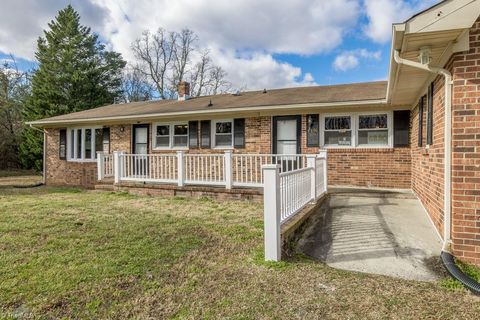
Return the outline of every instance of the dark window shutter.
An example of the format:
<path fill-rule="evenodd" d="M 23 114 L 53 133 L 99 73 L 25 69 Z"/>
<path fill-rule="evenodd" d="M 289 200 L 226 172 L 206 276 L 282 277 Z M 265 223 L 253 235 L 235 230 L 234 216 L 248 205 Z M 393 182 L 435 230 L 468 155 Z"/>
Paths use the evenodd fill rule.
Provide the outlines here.
<path fill-rule="evenodd" d="M 424 105 L 424 97 L 423 95 L 420 99 L 419 104 L 418 127 L 418 147 L 422 147 L 423 143 L 423 125 Z"/>
<path fill-rule="evenodd" d="M 234 119 L 234 148 L 245 148 L 245 119 L 241 118 L 243 119 Z"/>
<path fill-rule="evenodd" d="M 211 135 L 210 128 L 211 124 L 210 120 L 203 120 L 205 121 L 201 121 L 201 147 L 204 148 L 210 148 L 211 144 Z"/>
<path fill-rule="evenodd" d="M 188 125 L 189 139 L 189 148 L 196 149 L 199 147 L 198 140 L 198 121 L 189 121 Z"/>
<path fill-rule="evenodd" d="M 433 143 L 433 88 L 433 82 L 429 85 L 428 92 L 428 104 L 427 125 L 427 145 L 432 145 Z"/>
<path fill-rule="evenodd" d="M 59 131 L 59 158 L 62 160 L 66 160 L 67 150 L 67 144 L 66 146 L 67 140 L 67 134 L 66 129 L 62 129 L 60 130 Z"/>
<path fill-rule="evenodd" d="M 317 114 L 313 114 L 311 115 L 307 115 L 306 119 L 307 123 L 306 122 L 307 128 L 307 147 L 318 147 L 319 145 L 319 115 Z"/>
<path fill-rule="evenodd" d="M 400 111 L 394 111 L 394 147 L 409 147 L 409 133 L 410 111 L 408 110 L 404 110 Z"/>
<path fill-rule="evenodd" d="M 103 152 L 110 153 L 110 128 L 108 127 L 104 128 L 103 129 Z"/>

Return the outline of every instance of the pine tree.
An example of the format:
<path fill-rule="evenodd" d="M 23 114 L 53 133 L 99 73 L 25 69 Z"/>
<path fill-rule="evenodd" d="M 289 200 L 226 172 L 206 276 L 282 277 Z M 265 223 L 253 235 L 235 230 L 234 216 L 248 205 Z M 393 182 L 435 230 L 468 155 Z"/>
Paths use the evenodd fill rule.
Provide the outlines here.
<path fill-rule="evenodd" d="M 44 36 L 38 39 L 36 56 L 39 66 L 32 79 L 32 94 L 24 113 L 25 120 L 29 121 L 83 110 L 114 103 L 115 99 L 121 96 L 121 84 L 122 70 L 126 64 L 119 53 L 106 51 L 105 45 L 100 42 L 97 35 L 91 33 L 91 28 L 80 25 L 80 16 L 70 4 L 64 9 L 59 11 L 55 19 L 48 24 L 49 30 L 44 30 Z M 31 129 L 25 131 L 23 142 L 21 146 L 21 158 L 24 166 L 41 170 L 42 152 L 42 134 Z"/>

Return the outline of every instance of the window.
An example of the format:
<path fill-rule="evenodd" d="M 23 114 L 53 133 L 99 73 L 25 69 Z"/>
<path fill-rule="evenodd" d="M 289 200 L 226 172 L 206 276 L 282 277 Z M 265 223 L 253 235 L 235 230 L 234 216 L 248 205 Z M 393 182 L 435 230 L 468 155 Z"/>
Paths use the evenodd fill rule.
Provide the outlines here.
<path fill-rule="evenodd" d="M 188 148 L 189 132 L 189 128 L 187 123 L 183 123 L 165 124 L 161 123 L 154 126 L 154 138 L 155 144 L 154 148 L 157 149 L 183 148 Z"/>
<path fill-rule="evenodd" d="M 352 135 L 351 116 L 329 116 L 324 118 L 324 145 L 350 146 L 352 145 Z"/>
<path fill-rule="evenodd" d="M 178 125 L 174 125 L 173 136 L 173 146 L 176 147 L 187 147 L 188 145 L 188 125 L 186 124 L 180 124 Z"/>
<path fill-rule="evenodd" d="M 422 147 L 423 143 L 423 124 L 424 104 L 424 97 L 423 95 L 420 99 L 419 104 L 418 127 L 418 147 Z"/>
<path fill-rule="evenodd" d="M 228 147 L 232 147 L 233 139 L 233 122 L 229 120 L 229 121 L 224 120 L 222 121 L 215 121 L 214 124 L 213 128 L 214 132 L 214 147 L 223 148 Z"/>
<path fill-rule="evenodd" d="M 393 121 L 393 111 L 384 111 L 382 112 L 356 112 L 349 114 L 330 114 L 320 115 L 320 142 L 322 146 L 331 147 L 393 147 L 394 140 L 393 137 L 394 130 Z M 307 147 L 311 142 L 315 142 L 314 136 L 314 120 L 309 120 L 307 115 Z M 408 133 L 402 135 L 402 139 L 406 136 L 408 141 Z M 401 128 L 408 130 L 405 125 Z"/>
<path fill-rule="evenodd" d="M 65 129 L 61 129 L 59 132 L 59 157 L 61 160 L 65 160 L 67 155 L 67 132 Z"/>
<path fill-rule="evenodd" d="M 307 147 L 318 147 L 319 145 L 319 116 L 315 114 L 311 115 L 307 115 Z"/>
<path fill-rule="evenodd" d="M 99 128 L 91 127 L 89 128 L 79 128 L 69 129 L 67 132 L 67 137 L 66 141 L 68 141 L 66 148 L 68 156 L 68 160 L 79 161 L 95 161 L 97 151 L 109 152 L 110 140 L 110 132 L 109 128 Z"/>
<path fill-rule="evenodd" d="M 170 146 L 170 125 L 159 125 L 156 128 L 155 148 L 169 148 Z"/>
<path fill-rule="evenodd" d="M 388 145 L 388 119 L 387 114 L 378 114 L 374 115 L 359 115 L 358 122 L 358 145 Z"/>
<path fill-rule="evenodd" d="M 427 114 L 427 140 L 426 144 L 428 145 L 432 145 L 433 143 L 433 92 L 434 90 L 433 85 L 433 81 L 428 88 L 428 92 L 427 93 L 428 97 Z"/>

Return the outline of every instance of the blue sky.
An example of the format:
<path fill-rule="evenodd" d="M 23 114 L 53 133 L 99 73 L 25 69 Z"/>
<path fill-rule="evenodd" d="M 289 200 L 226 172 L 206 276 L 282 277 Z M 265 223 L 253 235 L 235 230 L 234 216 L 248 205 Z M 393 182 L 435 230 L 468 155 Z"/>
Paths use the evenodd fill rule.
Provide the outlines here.
<path fill-rule="evenodd" d="M 34 54 L 38 37 L 58 10 L 71 3 L 80 14 L 82 23 L 89 26 L 106 42 L 110 49 L 121 52 L 127 61 L 134 61 L 129 45 L 145 30 L 155 31 L 159 26 L 174 31 L 188 26 L 197 33 L 200 39 L 199 46 L 210 50 L 214 62 L 225 69 L 234 87 L 252 89 L 270 88 L 319 84 L 323 85 L 387 79 L 390 45 L 391 23 L 402 22 L 413 14 L 438 2 L 433 0 L 291 0 L 287 1 L 271 0 L 159 0 L 154 2 L 147 0 L 49 0 L 45 2 L 32 0 L 5 0 L 9 10 L 0 10 L 0 60 L 9 58 L 9 54 L 14 54 L 20 69 L 29 69 L 35 66 Z"/>

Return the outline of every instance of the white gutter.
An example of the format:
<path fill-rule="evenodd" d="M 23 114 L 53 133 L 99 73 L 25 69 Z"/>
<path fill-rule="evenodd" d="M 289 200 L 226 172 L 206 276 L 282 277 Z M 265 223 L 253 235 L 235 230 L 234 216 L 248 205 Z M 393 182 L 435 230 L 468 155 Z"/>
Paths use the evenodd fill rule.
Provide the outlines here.
<path fill-rule="evenodd" d="M 451 242 L 451 137 L 452 133 L 451 126 L 452 116 L 451 103 L 452 87 L 453 83 L 451 73 L 447 70 L 443 68 L 434 67 L 401 58 L 398 50 L 394 50 L 394 58 L 397 63 L 406 65 L 433 73 L 443 75 L 445 80 L 445 98 L 444 107 L 445 111 L 444 122 L 444 196 L 444 235 L 443 239 L 444 241 L 442 251 L 449 251 L 449 246 Z"/>
<path fill-rule="evenodd" d="M 42 167 L 43 165 L 42 171 L 43 169 L 42 176 L 42 183 L 45 184 L 46 184 L 46 150 L 47 140 L 46 142 L 47 134 L 46 136 L 47 131 L 44 129 L 42 130 L 35 127 L 31 124 L 29 124 L 30 128 L 31 128 L 38 131 L 43 133 L 43 160 Z"/>

